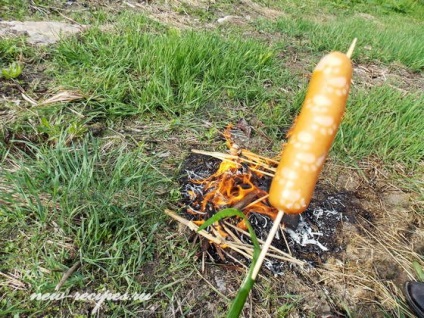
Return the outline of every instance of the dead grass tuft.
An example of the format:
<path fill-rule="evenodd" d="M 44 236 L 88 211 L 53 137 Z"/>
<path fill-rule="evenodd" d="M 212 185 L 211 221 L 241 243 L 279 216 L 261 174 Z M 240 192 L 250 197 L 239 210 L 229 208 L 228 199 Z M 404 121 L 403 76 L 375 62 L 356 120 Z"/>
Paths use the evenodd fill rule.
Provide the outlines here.
<path fill-rule="evenodd" d="M 30 287 L 22 281 L 22 273 L 15 269 L 13 273 L 8 273 L 8 274 L 0 272 L 0 276 L 5 280 L 1 281 L 0 279 L 0 286 L 4 286 L 14 290 L 26 290 Z"/>

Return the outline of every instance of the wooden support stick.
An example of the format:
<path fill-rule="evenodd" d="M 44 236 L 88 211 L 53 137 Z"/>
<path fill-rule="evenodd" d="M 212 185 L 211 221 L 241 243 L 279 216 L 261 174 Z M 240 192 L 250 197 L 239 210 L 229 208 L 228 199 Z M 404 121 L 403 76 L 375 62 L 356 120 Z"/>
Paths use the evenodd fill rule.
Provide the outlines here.
<path fill-rule="evenodd" d="M 195 149 L 191 149 L 191 152 L 198 154 L 206 155 L 220 159 L 230 159 L 235 160 L 239 159 L 239 156 L 233 155 L 217 152 L 212 152 Z"/>
<path fill-rule="evenodd" d="M 262 247 L 262 249 L 255 266 L 253 270 L 251 278 L 255 280 L 258 273 L 261 267 L 272 241 L 274 238 L 276 233 L 280 227 L 280 224 L 282 219 L 284 215 L 284 211 L 280 210 L 279 210 L 277 215 L 274 221 L 274 223 L 268 235 L 267 239 L 265 243 Z"/>
<path fill-rule="evenodd" d="M 297 265 L 301 266 L 305 266 L 305 262 L 297 259 L 295 258 L 291 255 L 287 253 L 286 253 L 279 249 L 271 245 L 270 244 L 269 250 L 275 251 L 273 252 L 276 253 L 283 255 L 283 256 L 272 254 L 268 250 L 268 255 L 276 258 L 285 260 Z M 250 237 L 249 233 L 227 222 L 225 222 L 225 224 L 245 235 L 248 237 Z M 266 243 L 265 242 L 258 238 L 258 242 L 262 244 Z"/>
<path fill-rule="evenodd" d="M 210 240 L 210 241 L 219 245 L 226 244 L 225 240 L 222 240 L 217 238 L 206 231 L 205 230 L 199 231 L 198 232 L 199 227 L 200 226 L 198 226 L 192 222 L 178 215 L 174 212 L 170 210 L 166 209 L 165 213 L 173 218 L 179 222 L 185 225 L 191 229 L 191 230 L 195 231 L 199 234 Z"/>

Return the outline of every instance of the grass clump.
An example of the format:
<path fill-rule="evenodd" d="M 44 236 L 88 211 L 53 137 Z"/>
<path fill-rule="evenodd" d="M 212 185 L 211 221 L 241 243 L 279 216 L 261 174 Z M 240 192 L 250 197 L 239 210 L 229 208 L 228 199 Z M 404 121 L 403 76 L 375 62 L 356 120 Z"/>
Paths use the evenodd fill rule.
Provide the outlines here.
<path fill-rule="evenodd" d="M 315 52 L 342 50 L 347 47 L 353 38 L 359 38 L 355 55 L 362 61 L 371 59 L 387 63 L 398 62 L 403 64 L 414 71 L 424 70 L 424 35 L 416 30 L 424 26 L 423 22 L 412 21 L 402 16 L 384 16 L 377 19 L 371 16 L 351 15 L 343 17 L 327 17 L 323 20 L 307 18 L 303 16 L 286 16 L 281 18 L 276 22 L 265 22 L 260 24 L 258 28 L 269 31 L 277 31 L 290 38 L 303 50 Z"/>
<path fill-rule="evenodd" d="M 15 62 L 11 64 L 6 68 L 1 69 L 1 76 L 2 76 L 6 79 L 14 79 L 18 77 L 22 74 L 22 66 L 18 63 Z"/>
<path fill-rule="evenodd" d="M 412 0 L 350 0 L 346 1 L 340 0 L 333 0 L 333 6 L 344 9 L 349 9 L 357 11 L 381 14 L 384 15 L 394 15 L 398 14 L 403 15 L 407 15 L 422 20 L 424 12 L 424 4 L 422 1 Z"/>
<path fill-rule="evenodd" d="M 67 291 L 71 288 L 89 288 L 93 291 L 101 290 L 103 285 L 117 292 L 149 292 L 154 286 L 141 285 L 137 280 L 137 273 L 144 264 L 152 260 L 155 253 L 160 253 L 161 244 L 157 242 L 159 228 L 163 226 L 160 195 L 166 195 L 162 188 L 171 181 L 159 173 L 156 167 L 160 159 L 153 157 L 148 157 L 138 148 L 131 150 L 123 148 L 102 152 L 100 146 L 94 139 L 87 137 L 80 142 L 67 146 L 63 138 L 53 147 L 31 145 L 35 158 L 14 159 L 17 169 L 12 172 L 0 170 L 1 205 L 0 210 L 0 231 L 5 239 L 0 242 L 0 250 L 5 252 L 0 271 L 7 274 L 14 268 L 23 290 L 10 291 L 7 281 L 0 285 L 0 289 L 7 298 L 0 299 L 2 307 L 9 308 L 9 313 L 26 313 L 62 311 L 71 300 L 66 300 L 58 307 L 46 302 L 33 302 L 29 300 L 30 293 L 51 292 L 59 281 L 63 271 L 77 261 L 82 262 L 81 270 L 65 282 L 62 291 Z M 78 312 L 83 303 L 73 308 Z M 17 307 L 23 296 L 26 300 Z"/>
<path fill-rule="evenodd" d="M 129 16 L 123 20 L 117 31 L 111 34 L 106 34 L 98 29 L 89 30 L 80 40 L 69 40 L 61 43 L 55 53 L 55 63 L 59 82 L 79 89 L 95 97 L 91 104 L 108 114 L 115 115 L 133 115 L 148 112 L 163 111 L 169 114 L 179 114 L 196 110 L 220 96 L 224 88 L 229 87 L 236 90 L 244 90 L 267 72 L 267 67 L 273 55 L 271 50 L 258 42 L 237 38 L 225 39 L 216 33 L 206 32 L 182 31 L 170 29 L 165 32 L 145 32 L 145 26 L 147 19 Z"/>
<path fill-rule="evenodd" d="M 26 45 L 23 36 L 18 38 L 10 38 L 0 39 L 0 67 L 4 68 L 5 67 L 21 58 L 26 58 L 30 59 L 35 57 L 35 51 L 31 46 Z"/>
<path fill-rule="evenodd" d="M 341 18 L 359 13 L 364 13 L 373 15 L 379 18 L 389 17 L 405 17 L 406 20 L 424 21 L 424 3 L 420 0 L 333 0 L 329 1 L 321 0 L 306 0 L 301 2 L 297 2 L 288 0 L 258 0 L 257 2 L 270 6 L 274 6 L 294 16 L 302 16 L 309 15 L 314 17 L 318 17 L 322 14 L 326 15 L 333 14 Z"/>
<path fill-rule="evenodd" d="M 400 163 L 412 170 L 419 166 L 424 154 L 424 145 L 418 141 L 424 128 L 422 118 L 424 114 L 422 108 L 424 101 L 424 95 L 419 92 L 413 92 L 406 94 L 392 87 L 384 85 L 385 86 L 376 86 L 369 89 L 355 87 L 351 90 L 346 113 L 331 153 L 343 161 L 349 162 L 361 160 L 368 157 L 378 158 L 387 163 Z M 306 88 L 304 87 L 297 92 L 291 101 L 280 100 L 278 106 L 267 103 L 262 104 L 256 107 L 261 119 L 266 125 L 268 132 L 279 139 L 285 139 L 287 132 L 293 123 L 293 119 L 300 110 L 304 99 Z"/>
<path fill-rule="evenodd" d="M 370 90 L 361 89 L 352 91 L 346 115 L 342 124 L 340 134 L 334 147 L 334 151 L 341 157 L 347 154 L 349 158 L 359 159 L 369 156 L 375 156 L 387 163 L 401 163 L 413 169 L 417 168 L 422 160 L 424 153 L 424 145 L 418 141 L 424 128 L 422 106 L 424 102 L 424 96 L 418 93 L 404 94 L 390 87 L 375 87 Z"/>
<path fill-rule="evenodd" d="M 8 19 L 14 18 L 18 19 L 21 18 L 27 14 L 29 4 L 27 1 L 23 0 L 0 0 L 0 18 L 4 19 Z"/>

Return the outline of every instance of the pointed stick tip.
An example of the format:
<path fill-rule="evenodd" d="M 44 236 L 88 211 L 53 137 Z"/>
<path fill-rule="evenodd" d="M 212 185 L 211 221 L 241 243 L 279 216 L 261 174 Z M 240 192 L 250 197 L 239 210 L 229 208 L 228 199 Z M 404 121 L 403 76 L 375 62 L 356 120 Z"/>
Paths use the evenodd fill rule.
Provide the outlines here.
<path fill-rule="evenodd" d="M 357 38 L 354 38 L 346 54 L 348 58 L 351 58 L 352 55 L 355 47 L 356 46 Z"/>

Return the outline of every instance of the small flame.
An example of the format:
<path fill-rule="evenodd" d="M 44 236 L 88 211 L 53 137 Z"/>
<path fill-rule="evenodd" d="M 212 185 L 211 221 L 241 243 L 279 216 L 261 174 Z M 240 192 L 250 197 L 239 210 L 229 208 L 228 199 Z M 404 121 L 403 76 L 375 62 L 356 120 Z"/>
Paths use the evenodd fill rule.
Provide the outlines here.
<path fill-rule="evenodd" d="M 212 209 L 213 213 L 225 208 L 234 207 L 239 209 L 247 216 L 251 213 L 257 213 L 269 216 L 274 219 L 278 211 L 268 203 L 267 198 L 268 194 L 266 190 L 260 188 L 256 183 L 259 183 L 264 176 L 255 169 L 259 166 L 253 163 L 249 164 L 241 163 L 235 159 L 234 161 L 225 159 L 221 163 L 217 171 L 206 179 L 193 181 L 202 186 L 201 196 L 192 191 L 188 191 L 189 198 L 200 208 L 200 213 L 194 211 L 190 209 L 186 211 L 192 214 L 204 215 Z M 229 125 L 223 134 L 227 141 L 227 145 L 230 149 L 232 155 L 242 153 L 231 139 L 231 125 Z M 246 229 L 245 223 L 241 220 L 238 224 L 239 227 Z M 217 226 L 216 229 L 221 230 Z"/>

